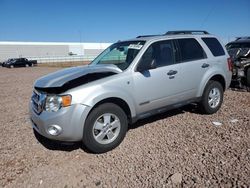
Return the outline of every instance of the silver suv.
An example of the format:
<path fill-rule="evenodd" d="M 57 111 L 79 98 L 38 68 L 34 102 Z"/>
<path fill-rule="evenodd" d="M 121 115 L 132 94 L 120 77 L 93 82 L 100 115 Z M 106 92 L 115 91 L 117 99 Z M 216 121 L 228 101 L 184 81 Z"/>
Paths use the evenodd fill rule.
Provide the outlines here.
<path fill-rule="evenodd" d="M 217 112 L 223 103 L 223 93 L 228 87 L 231 81 L 232 69 L 231 61 L 225 49 L 216 37 L 204 31 L 172 31 L 162 35 L 139 36 L 133 40 L 120 41 L 110 46 L 89 65 L 64 69 L 40 78 L 36 80 L 30 106 L 30 114 L 33 127 L 39 134 L 51 139 L 63 141 L 78 141 L 82 140 L 87 149 L 95 153 L 106 152 L 118 146 L 124 138 L 129 124 L 143 118 L 191 103 L 198 103 L 204 114 L 211 114 Z"/>

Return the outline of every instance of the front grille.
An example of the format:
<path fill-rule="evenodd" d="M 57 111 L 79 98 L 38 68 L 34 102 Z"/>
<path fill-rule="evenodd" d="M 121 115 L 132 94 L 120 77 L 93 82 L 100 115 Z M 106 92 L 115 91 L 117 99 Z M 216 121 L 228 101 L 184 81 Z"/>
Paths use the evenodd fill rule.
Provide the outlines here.
<path fill-rule="evenodd" d="M 45 94 L 40 93 L 35 90 L 34 89 L 32 96 L 32 107 L 34 111 L 38 114 L 40 114 L 42 112 L 44 104 L 45 98 L 46 97 Z"/>

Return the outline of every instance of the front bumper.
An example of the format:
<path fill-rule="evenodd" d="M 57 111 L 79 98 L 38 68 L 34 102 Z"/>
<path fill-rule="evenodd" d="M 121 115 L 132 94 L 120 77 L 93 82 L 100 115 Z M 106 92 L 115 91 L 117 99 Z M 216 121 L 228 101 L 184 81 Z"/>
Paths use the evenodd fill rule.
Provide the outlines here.
<path fill-rule="evenodd" d="M 50 112 L 44 111 L 39 114 L 35 113 L 33 109 L 32 108 L 32 102 L 30 102 L 30 108 L 29 106 L 30 113 L 30 117 L 32 124 L 33 128 L 41 135 L 50 139 L 62 141 L 79 141 L 82 139 L 83 133 L 83 129 L 85 121 L 90 110 L 91 109 L 87 106 L 80 104 L 75 104 L 68 107 L 61 108 L 61 109 L 56 112 Z M 58 126 L 62 129 L 59 135 L 51 135 L 48 130 L 51 126 Z"/>

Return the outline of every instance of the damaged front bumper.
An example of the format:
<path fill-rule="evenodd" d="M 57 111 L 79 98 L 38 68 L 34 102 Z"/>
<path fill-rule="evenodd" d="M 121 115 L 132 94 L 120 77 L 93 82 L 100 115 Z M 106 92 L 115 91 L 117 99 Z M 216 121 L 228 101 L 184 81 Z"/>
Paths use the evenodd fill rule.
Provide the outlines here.
<path fill-rule="evenodd" d="M 56 112 L 51 112 L 43 111 L 39 114 L 38 114 L 33 110 L 32 106 L 32 102 L 30 102 L 30 108 L 29 106 L 30 113 L 30 117 L 32 124 L 32 125 L 36 132 L 37 132 L 41 135 L 50 139 L 62 141 L 79 141 L 82 139 L 83 133 L 83 129 L 85 121 L 90 110 L 90 107 L 80 104 L 75 104 L 68 107 L 62 108 Z"/>

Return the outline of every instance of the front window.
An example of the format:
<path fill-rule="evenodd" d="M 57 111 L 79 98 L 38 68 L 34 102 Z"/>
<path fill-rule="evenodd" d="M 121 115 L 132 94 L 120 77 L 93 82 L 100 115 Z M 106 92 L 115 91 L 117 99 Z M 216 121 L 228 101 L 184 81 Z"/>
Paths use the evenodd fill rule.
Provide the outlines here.
<path fill-rule="evenodd" d="M 120 68 L 122 70 L 126 70 L 135 58 L 136 56 L 142 48 L 145 43 L 145 41 L 128 41 L 126 42 L 119 42 L 114 44 L 109 47 L 94 60 L 91 64 L 91 65 L 106 64 L 113 64 Z"/>
<path fill-rule="evenodd" d="M 149 46 L 149 47 L 143 55 L 140 61 L 139 66 L 137 69 L 138 71 L 142 70 L 146 70 L 151 69 L 155 66 L 155 68 L 157 67 L 161 67 L 171 65 L 175 63 L 174 51 L 173 44 L 172 40 L 165 40 L 167 41 L 162 41 L 156 42 Z"/>

